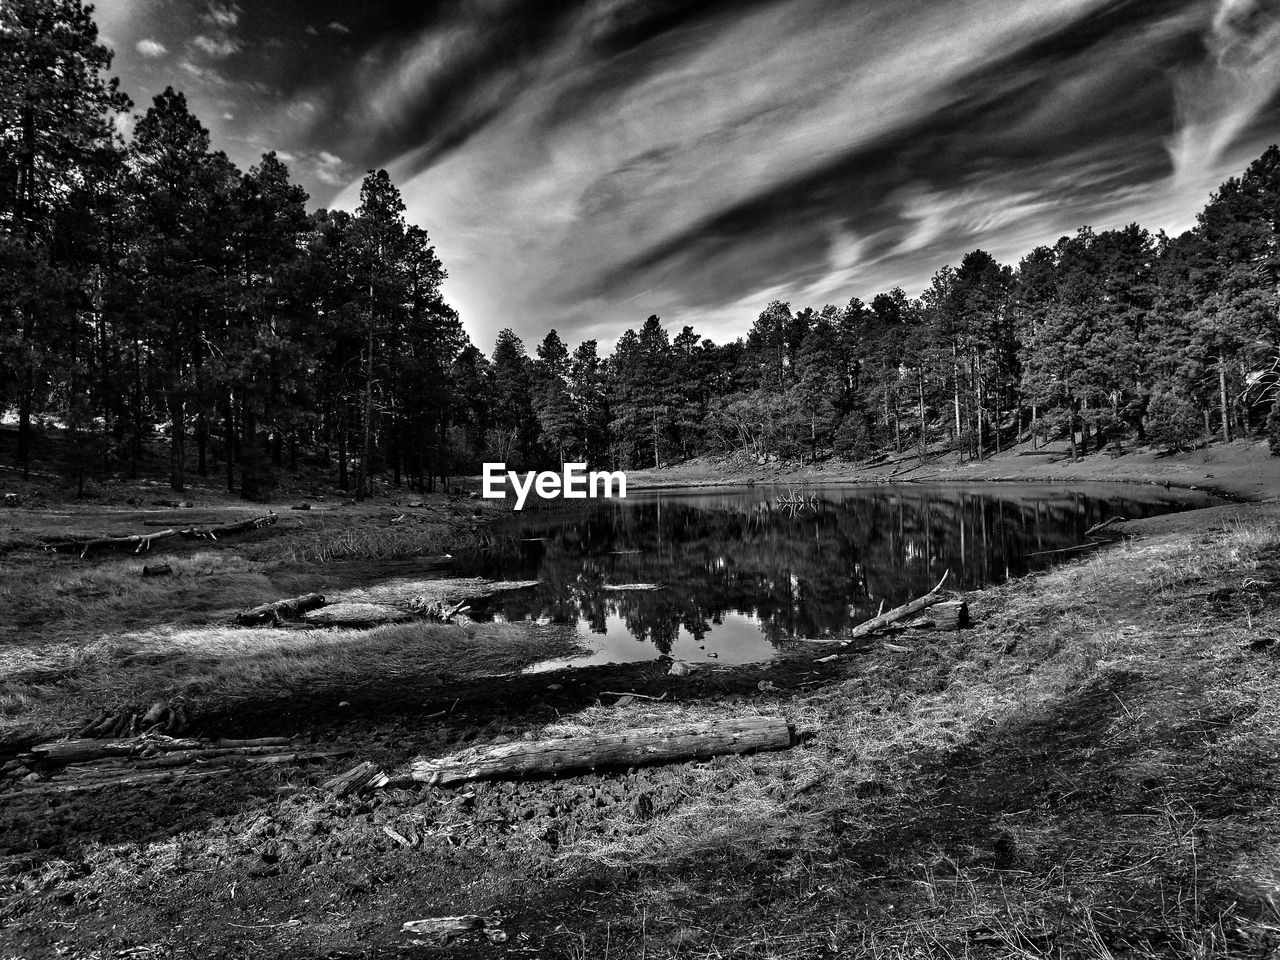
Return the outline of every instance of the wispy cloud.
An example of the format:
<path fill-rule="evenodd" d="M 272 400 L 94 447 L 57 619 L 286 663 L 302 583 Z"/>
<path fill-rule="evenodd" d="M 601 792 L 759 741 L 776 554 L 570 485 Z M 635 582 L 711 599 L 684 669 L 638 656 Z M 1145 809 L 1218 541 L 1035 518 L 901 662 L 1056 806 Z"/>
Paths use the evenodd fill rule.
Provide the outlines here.
<path fill-rule="evenodd" d="M 230 29 L 235 27 L 239 24 L 242 11 L 240 7 L 234 3 L 208 2 L 201 17 L 205 22 L 222 29 Z"/>
<path fill-rule="evenodd" d="M 148 38 L 145 38 L 138 41 L 135 45 L 135 49 L 144 57 L 151 59 L 163 57 L 168 53 L 168 48 L 162 43 L 156 40 Z"/>
<path fill-rule="evenodd" d="M 1174 184 L 1198 189 L 1221 172 L 1221 162 L 1225 153 L 1280 90 L 1280 4 L 1272 0 L 1218 0 L 1204 38 L 1208 54 L 1206 60 L 1176 72 L 1175 80 L 1178 127 L 1168 146 L 1174 169 Z"/>
<path fill-rule="evenodd" d="M 999 4 L 978 0 L 941 7 L 915 2 L 908 17 L 862 7 L 834 10 L 814 1 L 795 0 L 710 24 L 699 34 L 645 50 L 645 56 L 599 64 L 587 39 L 588 17 L 541 61 L 541 69 L 504 111 L 458 149 L 403 183 L 411 214 L 434 229 L 453 276 L 451 294 L 496 330 L 510 297 L 493 297 L 491 276 L 507 276 L 534 314 L 554 315 L 577 308 L 572 298 L 623 299 L 629 260 L 683 236 L 693 245 L 701 225 L 786 183 L 859 151 L 963 98 L 958 81 L 979 64 L 1050 34 L 1057 27 L 1100 6 L 1090 0 Z M 724 286 L 698 273 L 698 266 L 681 260 L 682 278 L 660 268 L 637 276 L 633 283 L 673 290 L 672 308 L 699 304 L 698 286 Z M 401 65 L 428 77 L 454 48 L 438 36 L 420 45 L 421 59 Z M 416 83 L 382 88 L 383 110 L 393 111 Z M 398 159 L 400 173 L 412 171 L 419 160 L 413 151 Z M 617 73 L 631 71 L 635 81 L 618 84 Z"/>
<path fill-rule="evenodd" d="M 240 42 L 228 36 L 209 36 L 201 34 L 196 36 L 192 42 L 194 46 L 206 54 L 214 58 L 221 59 L 231 56 L 241 49 Z"/>

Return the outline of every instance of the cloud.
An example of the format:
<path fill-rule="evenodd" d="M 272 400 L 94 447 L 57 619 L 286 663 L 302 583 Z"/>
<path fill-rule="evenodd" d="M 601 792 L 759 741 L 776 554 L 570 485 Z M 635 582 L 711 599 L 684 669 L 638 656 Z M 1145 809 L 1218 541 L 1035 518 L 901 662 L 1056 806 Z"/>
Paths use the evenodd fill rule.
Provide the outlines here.
<path fill-rule="evenodd" d="M 910 2 L 910 11 L 829 6 L 814 0 L 793 0 L 749 13 L 716 18 L 694 33 L 658 37 L 649 47 L 601 63 L 592 44 L 593 18 L 584 14 L 493 115 L 461 145 L 440 157 L 432 141 L 393 162 L 412 217 L 430 227 L 452 276 L 450 293 L 486 333 L 502 323 L 513 303 L 505 290 L 520 290 L 522 314 L 557 319 L 585 300 L 614 303 L 648 286 L 669 291 L 671 306 L 710 308 L 745 277 L 716 267 L 752 267 L 768 290 L 782 277 L 782 264 L 797 273 L 823 264 L 827 238 L 820 230 L 789 250 L 742 241 L 738 253 L 709 260 L 675 255 L 644 266 L 634 262 L 646 252 L 674 244 L 715 245 L 715 218 L 892 137 L 895 132 L 964 103 L 963 80 L 974 68 L 1039 39 L 1101 6 L 1101 0 L 1061 0 L 996 4 L 987 0 L 961 0 L 946 7 Z M 384 118 L 397 116 L 424 78 L 440 72 L 466 39 L 435 33 L 423 37 L 380 89 L 375 108 Z M 506 279 L 502 295 L 494 295 L 494 276 Z M 354 183 L 342 198 L 352 203 Z"/>
<path fill-rule="evenodd" d="M 1280 90 L 1280 3 L 1275 0 L 1219 0 L 1203 37 L 1208 54 L 1204 60 L 1175 73 L 1178 128 L 1168 142 L 1176 184 L 1197 189 L 1219 174 L 1224 154 Z"/>
<path fill-rule="evenodd" d="M 221 73 L 211 68 L 201 66 L 189 60 L 184 59 L 179 64 L 179 68 L 192 77 L 211 87 L 225 87 L 229 85 L 229 81 Z"/>
<path fill-rule="evenodd" d="M 162 57 L 168 53 L 168 48 L 162 43 L 156 40 L 148 38 L 145 38 L 138 41 L 135 45 L 135 49 L 144 57 L 151 59 Z"/>
<path fill-rule="evenodd" d="M 228 36 L 221 36 L 213 37 L 201 34 L 195 37 L 192 41 L 193 45 L 211 57 L 218 59 L 223 59 L 237 53 L 241 48 L 240 42 Z"/>
<path fill-rule="evenodd" d="M 312 160 L 312 169 L 316 177 L 322 182 L 331 186 L 340 186 L 345 183 L 349 175 L 349 165 L 338 156 L 322 149 Z"/>
<path fill-rule="evenodd" d="M 240 7 L 234 3 L 209 2 L 202 17 L 204 21 L 218 28 L 226 30 L 237 26 L 242 12 Z"/>

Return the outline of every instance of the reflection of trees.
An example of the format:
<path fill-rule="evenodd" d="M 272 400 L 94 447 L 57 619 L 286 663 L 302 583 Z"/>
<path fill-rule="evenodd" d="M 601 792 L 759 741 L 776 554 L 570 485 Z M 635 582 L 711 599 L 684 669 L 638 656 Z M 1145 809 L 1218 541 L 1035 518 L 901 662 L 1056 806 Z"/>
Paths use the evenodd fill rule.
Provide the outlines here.
<path fill-rule="evenodd" d="M 1073 492 L 1034 496 L 921 487 L 845 491 L 827 499 L 822 509 L 798 513 L 777 507 L 767 490 L 752 495 L 684 496 L 591 504 L 577 520 L 539 521 L 536 515 L 512 519 L 500 532 L 494 553 L 480 561 L 480 573 L 501 578 L 541 580 L 539 588 L 495 600 L 489 608 L 515 620 L 530 615 L 569 623 L 579 618 L 603 634 L 608 616 L 619 616 L 633 636 L 668 652 L 682 629 L 701 640 L 727 612 L 752 615 L 770 640 L 833 634 L 875 614 L 882 600 L 888 607 L 927 591 L 949 567 L 953 584 L 963 590 L 1002 580 L 1048 564 L 1053 557 L 1031 555 L 1082 542 L 1089 526 L 1113 516 L 1143 517 L 1169 509 L 1157 499 L 1104 500 Z M 600 589 L 608 583 L 664 583 L 666 590 L 616 594 Z"/>

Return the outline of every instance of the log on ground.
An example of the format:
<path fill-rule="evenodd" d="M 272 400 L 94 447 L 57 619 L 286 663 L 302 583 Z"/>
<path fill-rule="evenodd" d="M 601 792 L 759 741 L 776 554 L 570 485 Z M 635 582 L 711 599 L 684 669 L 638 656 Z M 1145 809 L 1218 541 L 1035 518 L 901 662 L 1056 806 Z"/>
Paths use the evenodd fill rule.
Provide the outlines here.
<path fill-rule="evenodd" d="M 247 740 L 226 740 L 210 741 L 186 738 L 152 737 L 138 737 L 116 740 L 74 739 L 37 744 L 27 751 L 36 759 L 50 763 L 65 764 L 77 763 L 112 757 L 133 757 L 149 750 L 165 753 L 212 748 L 227 749 L 286 746 L 292 742 L 287 738 L 275 737 Z"/>
<path fill-rule="evenodd" d="M 140 553 L 149 551 L 154 543 L 177 536 L 180 531 L 172 528 L 145 535 L 131 535 L 119 537 L 107 537 L 62 541 L 45 544 L 45 549 L 51 552 L 78 552 L 82 558 L 97 550 L 118 549 L 131 549 L 133 553 Z"/>
<path fill-rule="evenodd" d="M 158 542 L 179 536 L 189 539 L 203 539 L 216 540 L 221 536 L 244 532 L 274 524 L 278 520 L 275 513 L 239 522 L 210 528 L 189 527 L 184 529 L 169 528 L 149 534 L 136 534 L 124 536 L 77 539 L 52 542 L 44 544 L 44 549 L 51 552 L 78 552 L 82 558 L 95 551 L 130 549 L 134 554 L 147 552 Z"/>
<path fill-rule="evenodd" d="M 190 527 L 180 531 L 182 537 L 190 539 L 205 539 L 217 541 L 219 537 L 242 533 L 264 528 L 276 524 L 278 516 L 273 512 L 268 514 L 232 523 L 211 527 Z"/>
<path fill-rule="evenodd" d="M 916 629 L 931 629 L 941 631 L 954 631 L 964 629 L 970 625 L 970 617 L 967 603 L 962 600 L 942 601 L 928 609 L 928 616 L 907 625 Z"/>
<path fill-rule="evenodd" d="M 940 592 L 949 574 L 948 570 L 936 586 L 928 594 L 893 609 L 857 626 L 837 642 L 847 643 L 867 636 L 882 628 L 944 601 L 946 597 Z"/>
<path fill-rule="evenodd" d="M 243 626 L 253 626 L 265 624 L 276 625 L 287 620 L 298 620 L 306 613 L 324 606 L 326 601 L 323 595 L 316 593 L 312 593 L 276 601 L 243 611 L 235 616 L 235 624 Z"/>
<path fill-rule="evenodd" d="M 371 627 L 404 622 L 413 618 L 408 612 L 388 604 L 356 602 L 338 602 L 307 611 L 301 616 L 301 620 L 309 625 L 358 628 Z"/>
<path fill-rule="evenodd" d="M 410 765 L 410 778 L 415 781 L 442 786 L 474 780 L 543 777 L 604 767 L 627 766 L 712 758 L 720 755 L 787 749 L 797 741 L 792 726 L 781 718 L 758 717 L 669 727 L 645 728 L 613 733 L 571 737 L 539 742 L 518 742 L 468 750 L 455 755 L 436 759 L 419 758 Z"/>
<path fill-rule="evenodd" d="M 372 762 L 364 761 L 347 771 L 331 779 L 324 784 L 325 788 L 333 792 L 339 798 L 362 791 L 367 788 L 375 789 L 388 783 L 390 779 Z"/>

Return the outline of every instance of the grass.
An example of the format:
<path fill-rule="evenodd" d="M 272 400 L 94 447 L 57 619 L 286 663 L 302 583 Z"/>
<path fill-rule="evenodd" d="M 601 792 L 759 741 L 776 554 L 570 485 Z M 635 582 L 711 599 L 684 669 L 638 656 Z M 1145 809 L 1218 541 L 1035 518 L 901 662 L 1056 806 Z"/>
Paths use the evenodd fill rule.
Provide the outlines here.
<path fill-rule="evenodd" d="M 417 622 L 362 630 L 252 629 L 219 626 L 154 628 L 82 644 L 47 644 L 37 649 L 9 650 L 0 660 L 0 743 L 64 733 L 75 728 L 98 710 L 182 698 L 193 715 L 292 698 L 341 700 L 373 695 L 372 690 L 394 690 L 400 695 L 442 683 L 444 677 L 471 677 L 510 673 L 540 659 L 572 653 L 577 641 L 575 631 L 531 624 L 484 623 L 462 626 Z"/>

